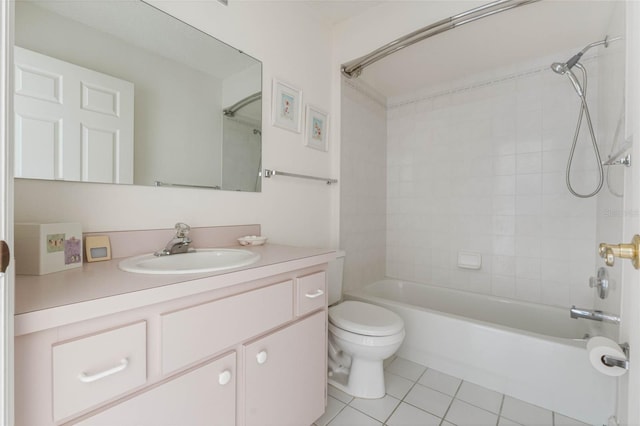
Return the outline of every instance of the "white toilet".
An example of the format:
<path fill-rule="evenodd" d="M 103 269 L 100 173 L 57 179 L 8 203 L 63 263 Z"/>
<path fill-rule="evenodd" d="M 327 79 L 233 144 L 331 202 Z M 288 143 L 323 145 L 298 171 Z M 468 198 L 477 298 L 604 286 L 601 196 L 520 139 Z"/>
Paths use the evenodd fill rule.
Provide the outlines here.
<path fill-rule="evenodd" d="M 340 302 L 342 290 L 343 267 L 345 252 L 339 251 L 335 262 L 331 262 L 329 269 L 329 355 L 328 380 L 330 384 L 355 397 L 372 399 L 385 397 L 385 390 L 383 360 L 393 355 L 403 342 L 405 335 L 403 320 L 395 313 L 382 307 L 357 301 L 348 301 Z"/>

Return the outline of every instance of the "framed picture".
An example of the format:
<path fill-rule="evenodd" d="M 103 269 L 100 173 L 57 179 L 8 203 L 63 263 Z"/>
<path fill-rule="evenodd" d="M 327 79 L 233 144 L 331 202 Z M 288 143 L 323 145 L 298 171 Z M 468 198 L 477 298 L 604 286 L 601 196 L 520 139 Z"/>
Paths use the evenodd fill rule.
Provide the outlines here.
<path fill-rule="evenodd" d="M 273 83 L 273 92 L 272 96 L 273 100 L 272 111 L 272 124 L 279 127 L 298 133 L 301 132 L 302 96 L 301 90 L 274 78 Z"/>
<path fill-rule="evenodd" d="M 315 106 L 307 105 L 306 110 L 305 141 L 306 146 L 323 151 L 328 151 L 328 127 L 329 121 L 328 114 Z"/>

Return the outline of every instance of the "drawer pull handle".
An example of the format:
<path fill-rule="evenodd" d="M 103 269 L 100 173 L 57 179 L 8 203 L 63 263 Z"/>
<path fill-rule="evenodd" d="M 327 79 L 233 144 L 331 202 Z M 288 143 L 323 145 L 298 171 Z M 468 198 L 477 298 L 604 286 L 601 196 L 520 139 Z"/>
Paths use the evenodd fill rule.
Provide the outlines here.
<path fill-rule="evenodd" d="M 305 297 L 312 299 L 319 297 L 323 295 L 324 295 L 324 291 L 320 289 L 319 289 L 314 293 L 309 293 L 305 294 Z"/>
<path fill-rule="evenodd" d="M 128 367 L 129 363 L 129 358 L 123 358 L 118 365 L 103 371 L 93 374 L 89 375 L 85 373 L 80 373 L 78 377 L 81 382 L 86 383 L 91 383 L 104 378 L 118 373 L 124 370 Z"/>
<path fill-rule="evenodd" d="M 224 370 L 223 372 L 219 374 L 219 384 L 224 386 L 225 385 L 229 383 L 231 379 L 231 372 L 228 370 Z"/>
<path fill-rule="evenodd" d="M 256 356 L 257 363 L 261 365 L 265 363 L 266 363 L 268 356 L 266 351 L 260 351 Z"/>

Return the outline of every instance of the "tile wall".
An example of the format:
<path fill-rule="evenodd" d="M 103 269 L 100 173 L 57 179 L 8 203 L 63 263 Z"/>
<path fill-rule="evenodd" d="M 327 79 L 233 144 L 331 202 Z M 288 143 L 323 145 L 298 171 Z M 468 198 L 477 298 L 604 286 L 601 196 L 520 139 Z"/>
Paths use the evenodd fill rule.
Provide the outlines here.
<path fill-rule="evenodd" d="M 360 81 L 344 79 L 342 85 L 341 183 L 340 246 L 346 253 L 343 290 L 356 289 L 367 283 L 384 278 L 385 274 L 386 242 L 386 205 L 387 201 L 386 152 L 387 127 L 385 98 Z"/>
<path fill-rule="evenodd" d="M 387 202 L 387 276 L 555 306 L 593 305 L 593 292 L 588 286 L 588 278 L 595 273 L 597 204 L 595 198 L 581 199 L 570 195 L 564 183 L 565 168 L 579 110 L 579 101 L 568 79 L 550 71 L 548 64 L 571 55 L 569 51 L 506 69 L 498 70 L 388 101 Z M 576 191 L 589 192 L 597 185 L 595 165 L 584 119 L 571 173 Z M 589 72 L 588 98 L 596 133 L 598 124 L 598 61 L 594 57 L 583 60 Z M 457 267 L 458 251 L 478 252 L 482 257 L 482 268 L 476 271 Z"/>

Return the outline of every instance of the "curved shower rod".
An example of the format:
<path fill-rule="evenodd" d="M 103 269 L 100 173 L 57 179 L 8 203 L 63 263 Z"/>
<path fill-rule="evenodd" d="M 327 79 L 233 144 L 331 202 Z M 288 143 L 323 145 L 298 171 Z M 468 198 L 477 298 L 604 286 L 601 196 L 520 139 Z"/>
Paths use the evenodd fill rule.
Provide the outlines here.
<path fill-rule="evenodd" d="M 229 117 L 233 117 L 237 111 L 250 104 L 261 99 L 262 95 L 261 92 L 257 92 L 248 96 L 237 102 L 231 106 L 223 110 L 223 115 Z"/>
<path fill-rule="evenodd" d="M 486 17 L 521 6 L 540 1 L 541 0 L 498 0 L 493 2 L 467 11 L 436 22 L 395 40 L 382 47 L 377 49 L 366 55 L 348 62 L 341 66 L 341 70 L 342 74 L 349 78 L 358 77 L 364 68 L 402 49 L 433 36 L 474 21 Z"/>

